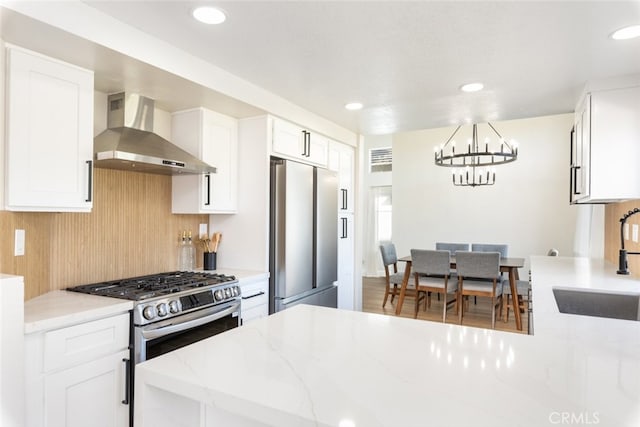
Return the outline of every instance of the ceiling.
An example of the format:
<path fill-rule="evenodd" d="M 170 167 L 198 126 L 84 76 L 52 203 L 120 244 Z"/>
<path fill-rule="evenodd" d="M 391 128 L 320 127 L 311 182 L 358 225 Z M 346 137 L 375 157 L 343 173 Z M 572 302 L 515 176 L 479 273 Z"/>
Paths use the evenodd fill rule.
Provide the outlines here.
<path fill-rule="evenodd" d="M 442 2 L 432 1 L 226 1 L 205 2 L 221 7 L 227 14 L 227 22 L 218 26 L 207 26 L 191 19 L 191 10 L 203 1 L 98 1 L 86 0 L 86 4 L 209 62 L 346 128 L 362 134 L 384 134 L 472 122 L 497 121 L 571 112 L 586 81 L 614 76 L 640 73 L 640 39 L 615 41 L 608 37 L 616 29 L 640 22 L 640 2 L 584 1 L 517 2 L 457 1 Z M 463 83 L 482 81 L 486 89 L 476 93 L 464 93 L 458 90 Z M 359 111 L 346 111 L 343 106 L 350 101 L 361 101 L 365 107 Z"/>

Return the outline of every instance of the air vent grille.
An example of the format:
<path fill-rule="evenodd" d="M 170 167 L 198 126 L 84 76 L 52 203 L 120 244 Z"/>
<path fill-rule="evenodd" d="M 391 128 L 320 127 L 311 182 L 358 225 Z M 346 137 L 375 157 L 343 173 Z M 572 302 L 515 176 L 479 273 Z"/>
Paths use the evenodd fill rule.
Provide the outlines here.
<path fill-rule="evenodd" d="M 379 148 L 370 150 L 370 170 L 372 173 L 379 172 L 387 172 L 392 171 L 392 148 Z"/>

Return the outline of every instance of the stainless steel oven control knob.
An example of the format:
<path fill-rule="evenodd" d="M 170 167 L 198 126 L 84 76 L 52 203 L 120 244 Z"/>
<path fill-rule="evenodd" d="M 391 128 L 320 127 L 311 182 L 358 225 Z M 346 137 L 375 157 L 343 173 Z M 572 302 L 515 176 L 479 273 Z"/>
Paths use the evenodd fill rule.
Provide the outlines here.
<path fill-rule="evenodd" d="M 225 296 L 226 298 L 230 298 L 232 297 L 232 293 L 231 288 L 225 288 L 224 290 Z"/>
<path fill-rule="evenodd" d="M 216 290 L 214 294 L 214 297 L 216 301 L 220 301 L 224 299 L 224 294 L 223 290 Z"/>
<path fill-rule="evenodd" d="M 155 318 L 155 310 L 153 306 L 148 306 L 144 308 L 142 313 L 144 318 L 148 320 L 153 320 L 151 319 Z"/>
<path fill-rule="evenodd" d="M 159 305 L 158 303 L 157 310 L 158 316 L 163 317 L 167 315 L 168 314 L 167 309 L 167 307 L 165 303 L 160 303 Z"/>
<path fill-rule="evenodd" d="M 232 292 L 234 297 L 240 295 L 240 288 L 238 286 L 234 286 L 232 289 Z"/>
<path fill-rule="evenodd" d="M 178 304 L 176 300 L 171 300 L 168 305 L 169 309 L 169 312 L 173 314 L 178 313 L 179 309 Z"/>

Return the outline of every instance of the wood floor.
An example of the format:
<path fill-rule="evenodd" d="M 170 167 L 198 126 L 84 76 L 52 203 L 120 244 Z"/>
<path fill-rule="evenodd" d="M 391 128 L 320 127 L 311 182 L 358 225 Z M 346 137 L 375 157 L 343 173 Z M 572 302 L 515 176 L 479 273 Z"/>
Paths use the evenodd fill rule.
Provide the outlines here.
<path fill-rule="evenodd" d="M 392 302 L 388 300 L 386 306 L 382 309 L 382 302 L 384 297 L 385 281 L 383 277 L 379 278 L 365 277 L 363 281 L 363 312 L 391 315 L 395 315 L 397 298 Z M 491 329 L 491 314 L 490 299 L 478 297 L 476 305 L 471 300 L 468 311 L 464 312 L 463 325 Z M 431 306 L 425 311 L 421 304 L 417 319 L 427 321 L 441 322 L 442 316 L 442 297 L 440 301 L 433 295 Z M 527 333 L 527 318 L 526 313 L 522 314 L 523 331 L 517 330 L 512 311 L 506 324 L 502 319 L 497 320 L 495 329 L 505 331 L 517 333 Z M 413 318 L 414 314 L 415 301 L 414 297 L 406 297 L 402 308 L 401 317 Z M 447 323 L 458 324 L 458 318 L 455 313 L 455 308 L 451 306 L 447 314 Z"/>

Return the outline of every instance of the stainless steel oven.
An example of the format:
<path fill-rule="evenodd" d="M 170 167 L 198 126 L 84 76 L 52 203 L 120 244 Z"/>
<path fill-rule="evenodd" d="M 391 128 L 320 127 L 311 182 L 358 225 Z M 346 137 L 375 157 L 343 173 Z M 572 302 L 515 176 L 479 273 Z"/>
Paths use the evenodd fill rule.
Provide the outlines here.
<path fill-rule="evenodd" d="M 229 330 L 239 326 L 240 316 L 240 299 L 236 299 L 227 302 L 191 312 L 183 315 L 141 326 L 134 326 L 133 330 L 134 338 L 134 361 L 138 363 L 158 356 Z"/>
<path fill-rule="evenodd" d="M 239 326 L 241 299 L 240 289 L 234 276 L 204 272 L 171 272 L 74 287 L 66 290 L 110 297 L 133 300 L 134 304 L 131 314 L 130 347 L 133 366 L 129 365 L 127 389 L 127 398 L 122 402 L 130 406 L 130 425 L 133 425 L 133 392 L 135 377 L 135 365 L 142 362 Z"/>

